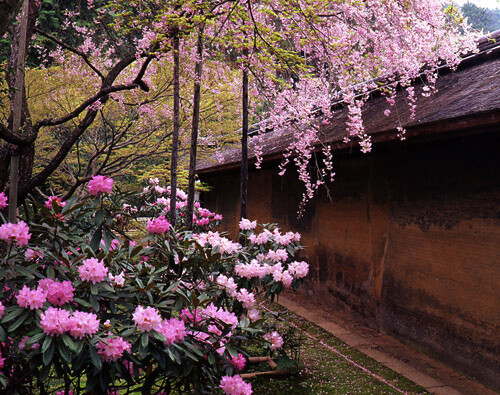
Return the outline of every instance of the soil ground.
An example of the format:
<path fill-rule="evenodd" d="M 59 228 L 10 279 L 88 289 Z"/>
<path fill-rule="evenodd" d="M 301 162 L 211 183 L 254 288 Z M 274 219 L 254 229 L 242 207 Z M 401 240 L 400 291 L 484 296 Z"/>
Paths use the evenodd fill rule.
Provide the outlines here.
<path fill-rule="evenodd" d="M 278 299 L 278 303 L 298 315 L 319 326 L 335 336 L 350 346 L 355 348 L 424 388 L 432 394 L 445 395 L 463 394 L 468 395 L 492 395 L 499 394 L 471 378 L 443 363 L 438 361 L 419 351 L 402 343 L 393 337 L 376 331 L 362 324 L 344 311 L 333 309 L 323 304 L 314 303 L 310 298 L 298 293 L 288 293 Z"/>

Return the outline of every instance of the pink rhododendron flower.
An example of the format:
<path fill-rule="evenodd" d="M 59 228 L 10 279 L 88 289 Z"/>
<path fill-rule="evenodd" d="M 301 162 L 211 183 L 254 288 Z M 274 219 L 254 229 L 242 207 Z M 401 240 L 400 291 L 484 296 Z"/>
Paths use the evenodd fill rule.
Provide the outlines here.
<path fill-rule="evenodd" d="M 105 266 L 103 262 L 95 258 L 90 258 L 83 260 L 82 265 L 78 267 L 79 277 L 84 281 L 92 282 L 94 284 L 105 280 L 108 274 L 108 270 Z"/>
<path fill-rule="evenodd" d="M 239 353 L 237 357 L 233 356 L 231 356 L 231 362 L 234 367 L 239 371 L 243 370 L 245 366 L 246 362 L 246 361 L 245 357 L 241 354 L 240 355 Z"/>
<path fill-rule="evenodd" d="M 236 297 L 238 301 L 242 303 L 243 307 L 246 309 L 250 309 L 254 306 L 255 302 L 255 298 L 253 293 L 249 293 L 247 289 L 243 288 L 242 287 L 238 293 L 237 293 Z"/>
<path fill-rule="evenodd" d="M 247 314 L 248 318 L 253 322 L 257 321 L 260 317 L 260 312 L 256 309 L 252 309 L 247 312 Z"/>
<path fill-rule="evenodd" d="M 44 253 L 43 251 L 35 250 L 30 248 L 27 248 L 26 252 L 25 250 L 25 258 L 27 261 L 31 261 L 39 258 L 43 258 L 44 257 Z"/>
<path fill-rule="evenodd" d="M 242 230 L 250 230 L 255 229 L 257 225 L 257 221 L 251 221 L 247 219 L 244 218 L 240 220 L 239 224 L 239 228 Z"/>
<path fill-rule="evenodd" d="M 224 275 L 219 275 L 216 280 L 217 284 L 225 288 L 228 294 L 233 297 L 236 295 L 237 289 L 237 285 L 232 277 L 229 277 L 229 278 Z M 239 266 L 245 266 L 243 265 L 236 265 Z"/>
<path fill-rule="evenodd" d="M 309 268 L 309 265 L 305 262 L 303 261 L 299 262 L 295 261 L 288 265 L 288 272 L 292 274 L 295 278 L 303 278 L 307 276 Z"/>
<path fill-rule="evenodd" d="M 4 192 L 1 192 L 0 195 L 0 209 L 3 209 L 8 206 L 8 198 Z"/>
<path fill-rule="evenodd" d="M 148 307 L 144 308 L 143 306 L 139 305 L 135 310 L 133 314 L 133 318 L 136 325 L 142 332 L 148 332 L 152 330 L 157 328 L 161 323 L 161 317 L 157 309 L 152 307 Z"/>
<path fill-rule="evenodd" d="M 232 376 L 234 377 L 226 376 L 222 377 L 219 387 L 223 390 L 226 395 L 248 395 L 252 394 L 252 388 L 250 383 L 246 383 L 239 375 Z"/>
<path fill-rule="evenodd" d="M 117 336 L 112 337 L 108 337 L 105 339 L 106 343 L 99 341 L 96 346 L 99 355 L 101 359 L 105 362 L 113 362 L 117 360 L 123 356 L 124 351 L 131 352 L 131 344 L 126 340 L 121 337 Z"/>
<path fill-rule="evenodd" d="M 263 338 L 271 343 L 271 350 L 275 350 L 281 348 L 283 344 L 283 340 L 279 333 L 275 331 L 274 331 L 264 335 Z"/>
<path fill-rule="evenodd" d="M 74 293 L 74 288 L 71 281 L 65 281 L 59 282 L 48 278 L 39 281 L 38 285 L 38 289 L 41 289 L 47 293 L 47 299 L 52 305 L 59 306 L 73 301 Z"/>
<path fill-rule="evenodd" d="M 25 285 L 19 292 L 16 298 L 18 305 L 23 308 L 29 308 L 32 310 L 41 308 L 47 299 L 47 292 L 43 290 L 39 289 L 32 290 Z"/>
<path fill-rule="evenodd" d="M 88 313 L 79 311 L 75 311 L 70 318 L 67 329 L 74 338 L 78 339 L 82 339 L 86 335 L 91 336 L 98 332 L 100 322 L 98 319 L 96 314 L 92 313 Z"/>
<path fill-rule="evenodd" d="M 41 314 L 40 322 L 40 326 L 45 333 L 50 336 L 55 335 L 60 335 L 67 331 L 71 324 L 70 313 L 69 311 L 59 308 L 49 307 L 45 312 Z"/>
<path fill-rule="evenodd" d="M 288 254 L 286 250 L 284 249 L 279 249 L 275 251 L 269 251 L 266 257 L 266 258 L 272 262 L 276 263 L 281 261 L 285 262 L 288 258 Z"/>
<path fill-rule="evenodd" d="M 173 318 L 169 319 L 170 320 L 165 319 L 159 326 L 154 329 L 166 338 L 165 344 L 169 346 L 175 342 L 182 341 L 186 335 L 186 331 L 184 321 Z"/>
<path fill-rule="evenodd" d="M 102 175 L 98 175 L 92 177 L 88 184 L 88 190 L 91 195 L 97 196 L 101 192 L 107 193 L 111 193 L 113 187 L 113 183 L 114 183 L 113 179 Z"/>
<path fill-rule="evenodd" d="M 0 226 L 0 239 L 4 240 L 9 244 L 14 240 L 18 246 L 22 246 L 27 244 L 31 236 L 28 225 L 24 221 L 20 220 L 17 224 L 9 223 L 4 224 Z"/>
<path fill-rule="evenodd" d="M 112 283 L 118 287 L 123 287 L 125 283 L 125 281 L 124 272 L 122 271 L 121 273 L 115 276 L 114 276 L 111 274 L 109 274 L 109 278 Z"/>
<path fill-rule="evenodd" d="M 4 316 L 5 312 L 5 307 L 1 301 L 0 302 L 0 319 Z"/>
<path fill-rule="evenodd" d="M 54 201 L 58 206 L 63 207 L 66 205 L 66 202 L 63 202 L 59 197 L 55 196 L 51 196 L 46 200 L 45 205 L 45 207 L 49 209 L 52 209 L 52 205 Z"/>
<path fill-rule="evenodd" d="M 221 321 L 230 326 L 234 329 L 238 325 L 238 320 L 235 314 L 223 309 L 222 307 L 218 308 L 212 303 L 210 305 L 200 311 L 201 317 L 210 317 Z"/>
<path fill-rule="evenodd" d="M 151 233 L 155 233 L 160 234 L 164 233 L 169 230 L 170 227 L 170 223 L 166 220 L 164 216 L 159 216 L 159 217 L 147 222 L 147 230 Z"/>

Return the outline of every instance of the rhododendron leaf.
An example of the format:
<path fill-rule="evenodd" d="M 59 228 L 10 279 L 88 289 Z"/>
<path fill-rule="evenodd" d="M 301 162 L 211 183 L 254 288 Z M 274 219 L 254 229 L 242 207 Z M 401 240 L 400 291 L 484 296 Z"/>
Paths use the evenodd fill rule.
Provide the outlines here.
<path fill-rule="evenodd" d="M 55 274 L 54 270 L 52 266 L 48 266 L 47 271 L 47 277 L 52 278 L 50 279 L 54 279 L 55 278 Z"/>
<path fill-rule="evenodd" d="M 80 305 L 87 307 L 92 307 L 92 305 L 88 302 L 82 299 L 74 297 L 73 301 L 79 304 Z"/>
<path fill-rule="evenodd" d="M 47 335 L 44 340 L 42 344 L 41 351 L 43 353 L 45 353 L 52 343 L 53 339 L 53 337 Z"/>
<path fill-rule="evenodd" d="M 149 334 L 147 333 L 143 333 L 141 337 L 141 345 L 143 349 L 146 349 L 148 345 L 149 341 Z"/>
<path fill-rule="evenodd" d="M 100 308 L 100 306 L 98 300 L 95 296 L 96 295 L 90 295 L 89 298 L 89 300 L 93 309 L 96 311 L 94 312 L 99 312 Z"/>
<path fill-rule="evenodd" d="M 95 346 L 89 345 L 88 350 L 89 348 L 89 353 L 91 360 L 91 361 L 95 368 L 99 371 L 102 369 L 102 363 L 100 358 L 97 353 L 97 352 L 94 347 Z"/>
<path fill-rule="evenodd" d="M 42 332 L 43 333 L 39 333 L 32 336 L 26 341 L 26 347 L 30 347 L 34 344 L 40 341 L 46 335 Z"/>
<path fill-rule="evenodd" d="M 90 287 L 90 291 L 92 295 L 98 295 L 99 291 L 97 284 L 91 284 Z"/>
<path fill-rule="evenodd" d="M 42 352 L 43 356 L 42 359 L 45 366 L 49 365 L 52 360 L 54 353 L 55 347 L 54 342 L 50 342 L 50 344 L 48 348 L 47 348 L 45 352 Z"/>
<path fill-rule="evenodd" d="M 98 250 L 100 246 L 100 242 L 102 238 L 102 230 L 100 227 L 96 229 L 92 237 L 90 244 L 90 246 L 93 251 L 97 251 Z"/>
<path fill-rule="evenodd" d="M 157 340 L 158 340 L 163 343 L 167 341 L 166 340 L 165 336 L 160 333 L 156 332 L 157 331 L 152 331 L 153 337 Z"/>
<path fill-rule="evenodd" d="M 65 344 L 60 344 L 58 348 L 58 350 L 59 354 L 66 363 L 71 363 L 71 354 L 67 347 L 66 348 Z"/>
<path fill-rule="evenodd" d="M 14 323 L 9 326 L 7 330 L 8 332 L 12 332 L 17 329 L 20 325 L 24 323 L 25 320 L 29 317 L 30 313 L 30 311 L 25 311 Z"/>
<path fill-rule="evenodd" d="M 24 310 L 17 306 L 12 306 L 8 308 L 7 307 L 6 312 L 8 312 L 3 318 L 1 321 L 1 323 L 6 323 L 14 319 L 18 316 L 23 313 Z"/>
<path fill-rule="evenodd" d="M 167 348 L 167 353 L 172 361 L 173 361 L 180 365 L 181 364 L 181 360 L 177 352 L 178 351 L 173 350 L 169 348 Z M 174 345 L 175 347 L 175 342 Z"/>
<path fill-rule="evenodd" d="M 182 341 L 182 344 L 187 347 L 191 350 L 196 354 L 201 357 L 204 355 L 202 351 L 194 345 L 186 341 Z"/>
<path fill-rule="evenodd" d="M 111 243 L 111 235 L 108 229 L 107 228 L 103 228 L 102 230 L 103 238 L 106 248 L 109 250 Z"/>
<path fill-rule="evenodd" d="M 71 338 L 70 336 L 66 334 L 62 334 L 61 337 L 62 340 L 65 345 L 73 352 L 75 352 L 77 348 L 75 343 Z"/>
<path fill-rule="evenodd" d="M 7 339 L 6 333 L 2 326 L 0 326 L 0 341 L 3 342 Z"/>
<path fill-rule="evenodd" d="M 215 359 L 213 354 L 211 353 L 209 353 L 208 356 L 208 360 L 209 364 L 214 365 L 215 363 Z"/>

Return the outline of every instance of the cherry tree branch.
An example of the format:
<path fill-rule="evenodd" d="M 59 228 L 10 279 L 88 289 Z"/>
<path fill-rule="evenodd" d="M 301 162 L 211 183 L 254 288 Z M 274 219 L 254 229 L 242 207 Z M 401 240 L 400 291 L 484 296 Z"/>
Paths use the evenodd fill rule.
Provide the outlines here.
<path fill-rule="evenodd" d="M 105 79 L 104 75 L 91 63 L 89 58 L 86 54 L 67 44 L 60 40 L 54 36 L 36 27 L 35 26 L 35 31 L 41 35 L 53 41 L 63 48 L 69 51 L 74 53 L 82 58 L 89 67 L 103 80 Z"/>

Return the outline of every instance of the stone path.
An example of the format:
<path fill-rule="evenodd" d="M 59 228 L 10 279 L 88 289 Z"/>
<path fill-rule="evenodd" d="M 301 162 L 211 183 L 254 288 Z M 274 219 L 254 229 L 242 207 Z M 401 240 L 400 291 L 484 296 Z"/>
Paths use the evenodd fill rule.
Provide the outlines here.
<path fill-rule="evenodd" d="M 360 324 L 347 314 L 336 310 L 328 310 L 323 306 L 319 306 L 301 295 L 281 296 L 277 302 L 296 314 L 319 326 L 352 347 L 356 348 L 370 357 L 423 387 L 432 394 L 443 395 L 493 395 L 497 393 L 446 365 L 401 343 L 393 337 L 379 333 L 372 329 Z"/>

